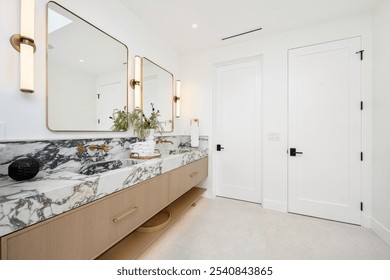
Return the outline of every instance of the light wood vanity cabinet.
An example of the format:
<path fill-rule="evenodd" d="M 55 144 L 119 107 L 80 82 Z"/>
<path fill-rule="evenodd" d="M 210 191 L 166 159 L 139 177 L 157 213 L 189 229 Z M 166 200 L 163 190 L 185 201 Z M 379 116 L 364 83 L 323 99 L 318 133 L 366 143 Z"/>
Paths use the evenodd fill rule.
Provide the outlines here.
<path fill-rule="evenodd" d="M 170 203 L 176 199 L 193 187 L 197 185 L 207 177 L 208 171 L 208 159 L 207 157 L 171 171 L 171 178 L 170 199 Z"/>
<path fill-rule="evenodd" d="M 6 236 L 2 238 L 2 259 L 90 259 L 96 257 L 140 225 L 168 204 L 169 184 L 169 175 L 165 174 L 124 190 L 116 193 L 71 211 Z"/>
<path fill-rule="evenodd" d="M 103 248 L 93 256 L 94 258 L 128 234 L 165 207 L 168 203 L 169 197 L 169 174 L 164 174 L 135 186 L 116 195 L 105 200 L 105 207 L 107 214 L 105 226 L 108 228 L 108 234 L 105 239 L 106 243 L 100 247 Z"/>
<path fill-rule="evenodd" d="M 18 231 L 2 237 L 1 242 L 1 259 L 92 259 L 97 257 L 122 239 L 182 194 L 199 183 L 207 177 L 207 158 L 205 158 L 129 188 L 118 192 L 78 208 Z M 189 175 L 187 179 L 180 178 Z M 194 172 L 199 172 L 195 177 Z"/>

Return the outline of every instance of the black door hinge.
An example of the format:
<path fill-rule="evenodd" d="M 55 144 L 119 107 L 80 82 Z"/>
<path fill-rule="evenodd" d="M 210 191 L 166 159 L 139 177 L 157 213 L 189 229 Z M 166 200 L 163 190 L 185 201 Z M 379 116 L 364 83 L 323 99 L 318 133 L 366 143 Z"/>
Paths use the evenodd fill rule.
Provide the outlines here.
<path fill-rule="evenodd" d="M 100 95 L 102 94 L 97 94 L 98 99 L 100 99 Z"/>
<path fill-rule="evenodd" d="M 360 105 L 362 111 L 363 109 L 363 101 L 361 101 L 361 107 Z"/>
<path fill-rule="evenodd" d="M 100 119 L 98 119 L 98 124 L 100 124 Z"/>
<path fill-rule="evenodd" d="M 355 53 L 358 54 L 360 53 L 360 60 L 363 60 L 363 56 L 364 50 L 361 50 Z"/>
<path fill-rule="evenodd" d="M 361 152 L 361 161 L 363 161 L 363 152 Z"/>
<path fill-rule="evenodd" d="M 361 211 L 363 211 L 363 201 L 362 203 L 361 201 L 360 206 Z"/>

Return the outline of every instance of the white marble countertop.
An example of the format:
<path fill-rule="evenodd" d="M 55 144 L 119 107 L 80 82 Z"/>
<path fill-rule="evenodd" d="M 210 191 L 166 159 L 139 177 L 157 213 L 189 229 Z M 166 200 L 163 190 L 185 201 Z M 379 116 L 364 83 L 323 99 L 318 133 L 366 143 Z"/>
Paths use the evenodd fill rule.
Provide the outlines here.
<path fill-rule="evenodd" d="M 192 149 L 187 152 L 164 156 L 160 158 L 136 162 L 137 164 L 103 172 L 91 175 L 82 175 L 72 171 L 61 170 L 47 171 L 42 171 L 34 178 L 27 181 L 19 182 L 7 177 L 0 177 L 0 236 L 2 236 L 73 209 L 118 191 L 132 186 L 202 158 L 208 155 L 207 149 Z"/>

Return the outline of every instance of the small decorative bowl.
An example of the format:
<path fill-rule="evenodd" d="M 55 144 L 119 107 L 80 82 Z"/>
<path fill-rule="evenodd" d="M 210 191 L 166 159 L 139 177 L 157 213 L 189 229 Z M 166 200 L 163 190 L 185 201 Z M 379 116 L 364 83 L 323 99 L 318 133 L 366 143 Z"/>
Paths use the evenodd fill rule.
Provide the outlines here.
<path fill-rule="evenodd" d="M 31 179 L 37 175 L 39 171 L 40 166 L 39 161 L 33 158 L 20 158 L 11 163 L 8 167 L 8 175 L 13 179 L 19 181 Z"/>

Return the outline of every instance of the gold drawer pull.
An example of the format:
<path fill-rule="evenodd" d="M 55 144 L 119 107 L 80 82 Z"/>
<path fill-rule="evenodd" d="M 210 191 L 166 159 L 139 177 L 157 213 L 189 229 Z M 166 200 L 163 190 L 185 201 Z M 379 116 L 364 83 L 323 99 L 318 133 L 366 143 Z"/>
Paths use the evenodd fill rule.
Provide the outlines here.
<path fill-rule="evenodd" d="M 190 174 L 191 179 L 192 178 L 199 174 L 199 172 L 192 172 L 194 173 Z"/>
<path fill-rule="evenodd" d="M 113 222 L 116 223 L 118 222 L 127 216 L 137 211 L 138 209 L 138 207 L 135 207 L 131 209 L 127 212 L 123 214 L 118 217 L 113 219 Z"/>

